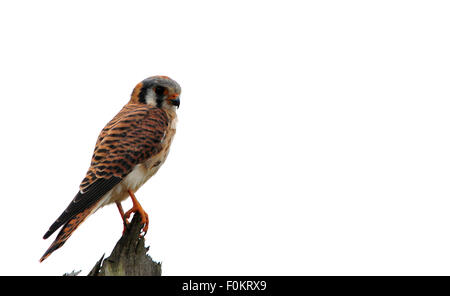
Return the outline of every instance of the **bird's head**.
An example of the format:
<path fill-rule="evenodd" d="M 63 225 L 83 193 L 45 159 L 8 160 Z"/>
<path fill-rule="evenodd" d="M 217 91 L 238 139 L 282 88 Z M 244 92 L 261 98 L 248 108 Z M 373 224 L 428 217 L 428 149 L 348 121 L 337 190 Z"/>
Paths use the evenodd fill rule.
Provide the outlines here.
<path fill-rule="evenodd" d="M 137 84 L 132 93 L 130 103 L 139 104 L 145 104 L 161 108 L 172 110 L 179 107 L 180 103 L 179 97 L 181 92 L 181 88 L 177 82 L 166 76 L 154 76 L 147 78 L 138 84 Z"/>

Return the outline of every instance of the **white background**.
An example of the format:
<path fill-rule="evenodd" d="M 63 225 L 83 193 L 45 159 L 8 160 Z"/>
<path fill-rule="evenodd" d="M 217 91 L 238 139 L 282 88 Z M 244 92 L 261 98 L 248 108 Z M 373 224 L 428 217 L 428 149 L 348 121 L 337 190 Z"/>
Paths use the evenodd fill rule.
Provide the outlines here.
<path fill-rule="evenodd" d="M 104 207 L 83 223 L 63 247 L 41 264 L 37 262 L 56 235 L 42 241 L 42 236 L 75 195 L 86 172 L 98 133 L 129 99 L 133 87 L 144 78 L 158 74 L 171 76 L 182 86 L 178 128 L 168 160 L 159 172 L 136 195 L 150 216 L 150 228 L 147 239 L 152 257 L 163 263 L 163 275 L 450 275 L 450 135 L 450 6 L 447 1 L 70 1 L 2 1 L 0 6 L 1 192 L 1 275 L 57 275 L 80 269 L 86 274 L 103 253 L 109 254 L 122 232 L 122 222 L 115 206 Z"/>

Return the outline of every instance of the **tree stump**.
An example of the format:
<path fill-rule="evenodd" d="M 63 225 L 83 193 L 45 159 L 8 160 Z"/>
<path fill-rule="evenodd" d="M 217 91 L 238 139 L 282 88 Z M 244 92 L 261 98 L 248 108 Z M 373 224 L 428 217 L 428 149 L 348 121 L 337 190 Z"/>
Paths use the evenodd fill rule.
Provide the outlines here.
<path fill-rule="evenodd" d="M 147 253 L 150 247 L 145 247 L 145 238 L 140 236 L 140 232 L 143 226 L 141 223 L 141 217 L 139 213 L 135 213 L 131 222 L 128 226 L 128 228 L 116 244 L 110 256 L 104 259 L 104 254 L 89 273 L 88 276 L 161 276 L 161 263 L 155 262 Z"/>

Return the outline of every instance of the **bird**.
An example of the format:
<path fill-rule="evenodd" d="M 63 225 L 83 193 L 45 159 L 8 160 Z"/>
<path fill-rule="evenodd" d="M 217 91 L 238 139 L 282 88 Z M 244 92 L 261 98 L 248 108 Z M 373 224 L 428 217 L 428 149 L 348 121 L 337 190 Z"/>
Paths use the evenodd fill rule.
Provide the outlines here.
<path fill-rule="evenodd" d="M 148 216 L 136 198 L 135 192 L 158 171 L 167 158 L 172 141 L 176 132 L 177 114 L 176 112 L 180 105 L 181 87 L 177 82 L 167 76 L 158 75 L 146 78 L 135 86 L 131 94 L 129 101 L 103 129 L 100 133 L 97 140 L 89 168 L 79 187 L 79 191 L 63 212 L 50 227 L 43 237 L 44 240 L 51 236 L 57 229 L 62 228 L 53 242 L 40 259 L 40 263 L 62 246 L 82 222 L 89 216 L 104 206 L 115 203 L 118 209 L 124 224 L 123 232 L 126 231 L 130 215 L 136 212 L 140 213 L 142 226 L 141 237 L 147 233 L 149 221 Z M 129 211 L 124 212 L 121 202 L 130 197 L 133 204 Z"/>

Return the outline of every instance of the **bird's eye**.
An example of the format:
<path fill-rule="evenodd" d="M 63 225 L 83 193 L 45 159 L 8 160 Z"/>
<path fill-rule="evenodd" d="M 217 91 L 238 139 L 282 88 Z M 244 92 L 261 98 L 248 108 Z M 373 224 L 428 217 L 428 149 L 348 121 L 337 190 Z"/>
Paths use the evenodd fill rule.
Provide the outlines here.
<path fill-rule="evenodd" d="M 154 89 L 155 93 L 159 96 L 163 95 L 165 90 L 164 87 L 158 86 L 157 85 Z"/>

